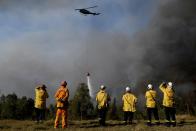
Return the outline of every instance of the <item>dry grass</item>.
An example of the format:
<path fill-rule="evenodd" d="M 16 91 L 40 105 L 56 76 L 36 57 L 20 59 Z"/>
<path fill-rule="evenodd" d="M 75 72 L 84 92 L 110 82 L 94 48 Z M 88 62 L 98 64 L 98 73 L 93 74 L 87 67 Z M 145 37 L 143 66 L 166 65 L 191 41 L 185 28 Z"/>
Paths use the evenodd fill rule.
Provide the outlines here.
<path fill-rule="evenodd" d="M 69 124 L 69 128 L 65 130 L 70 131 L 116 131 L 177 131 L 196 131 L 196 119 L 195 117 L 183 115 L 184 116 L 177 116 L 178 121 L 177 122 L 177 127 L 166 127 L 162 125 L 158 126 L 149 127 L 145 125 L 144 121 L 135 121 L 136 124 L 125 126 L 122 121 L 107 121 L 107 127 L 99 127 L 98 122 L 97 120 L 79 121 L 70 121 Z M 31 121 L 27 121 L 7 120 L 0 120 L 0 131 L 53 131 L 53 120 L 45 121 L 44 123 L 40 124 L 36 124 L 35 122 Z M 60 131 L 63 129 L 57 129 Z"/>

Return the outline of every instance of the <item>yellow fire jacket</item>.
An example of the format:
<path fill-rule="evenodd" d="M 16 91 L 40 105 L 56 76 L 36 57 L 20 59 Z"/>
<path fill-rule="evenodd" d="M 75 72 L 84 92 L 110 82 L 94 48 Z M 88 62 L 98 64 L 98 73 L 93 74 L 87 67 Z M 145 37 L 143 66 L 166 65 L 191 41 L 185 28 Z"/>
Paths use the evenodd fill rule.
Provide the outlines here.
<path fill-rule="evenodd" d="M 122 98 L 123 104 L 123 111 L 127 111 L 134 112 L 136 111 L 136 106 L 137 98 L 131 93 L 125 93 Z"/>
<path fill-rule="evenodd" d="M 97 94 L 96 96 L 96 100 L 98 105 L 98 109 L 101 109 L 109 107 L 108 106 L 108 102 L 110 101 L 110 97 L 104 90 L 100 90 Z"/>
<path fill-rule="evenodd" d="M 44 89 L 39 88 L 41 87 L 36 87 L 35 92 L 35 108 L 41 109 L 45 109 L 46 107 L 46 99 L 49 97 L 47 91 Z"/>
<path fill-rule="evenodd" d="M 145 94 L 146 102 L 146 107 L 149 108 L 155 108 L 156 106 L 156 100 L 155 102 L 156 98 L 156 91 L 154 90 L 148 90 L 148 92 L 147 90 Z"/>
<path fill-rule="evenodd" d="M 69 95 L 69 91 L 67 87 L 60 86 L 60 87 L 55 94 L 55 98 L 57 102 L 57 108 L 65 108 L 67 106 L 68 102 Z"/>
<path fill-rule="evenodd" d="M 162 83 L 159 87 L 160 89 L 163 93 L 163 106 L 168 107 L 174 107 L 175 102 L 174 99 L 174 93 L 173 89 L 172 89 L 168 87 L 164 87 Z"/>

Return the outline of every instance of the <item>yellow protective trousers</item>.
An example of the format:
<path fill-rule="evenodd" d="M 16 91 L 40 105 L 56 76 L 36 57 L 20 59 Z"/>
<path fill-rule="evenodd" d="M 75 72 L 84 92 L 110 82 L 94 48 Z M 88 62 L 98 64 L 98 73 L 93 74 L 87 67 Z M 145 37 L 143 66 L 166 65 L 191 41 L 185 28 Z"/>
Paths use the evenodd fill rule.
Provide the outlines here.
<path fill-rule="evenodd" d="M 54 128 L 58 128 L 60 117 L 62 117 L 62 128 L 67 128 L 68 124 L 67 122 L 68 114 L 68 109 L 64 109 L 58 108 L 56 114 L 55 122 L 54 127 Z"/>

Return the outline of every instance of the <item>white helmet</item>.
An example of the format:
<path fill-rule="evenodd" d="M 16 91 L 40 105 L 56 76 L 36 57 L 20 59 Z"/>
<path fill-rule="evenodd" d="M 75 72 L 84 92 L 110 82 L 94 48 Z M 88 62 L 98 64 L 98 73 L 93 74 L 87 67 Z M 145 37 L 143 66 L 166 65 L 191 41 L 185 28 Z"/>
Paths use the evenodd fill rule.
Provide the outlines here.
<path fill-rule="evenodd" d="M 149 90 L 153 88 L 152 84 L 148 84 L 147 90 L 148 88 Z"/>
<path fill-rule="evenodd" d="M 172 82 L 168 82 L 168 87 L 172 88 L 173 87 L 173 83 Z"/>
<path fill-rule="evenodd" d="M 130 87 L 126 87 L 126 92 L 130 92 L 131 88 L 130 90 Z"/>
<path fill-rule="evenodd" d="M 103 89 L 107 88 L 103 85 L 101 85 L 100 88 L 101 90 L 105 90 Z"/>

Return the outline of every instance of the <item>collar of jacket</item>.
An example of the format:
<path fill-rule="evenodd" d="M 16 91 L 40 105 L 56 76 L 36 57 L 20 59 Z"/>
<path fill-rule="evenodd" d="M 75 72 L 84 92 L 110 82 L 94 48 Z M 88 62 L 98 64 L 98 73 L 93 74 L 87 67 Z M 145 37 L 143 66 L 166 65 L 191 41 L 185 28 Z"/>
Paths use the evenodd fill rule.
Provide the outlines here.
<path fill-rule="evenodd" d="M 105 90 L 100 90 L 101 93 L 105 93 Z"/>
<path fill-rule="evenodd" d="M 59 90 L 67 90 L 67 87 L 61 86 L 60 86 Z"/>

